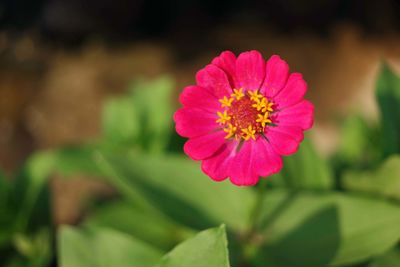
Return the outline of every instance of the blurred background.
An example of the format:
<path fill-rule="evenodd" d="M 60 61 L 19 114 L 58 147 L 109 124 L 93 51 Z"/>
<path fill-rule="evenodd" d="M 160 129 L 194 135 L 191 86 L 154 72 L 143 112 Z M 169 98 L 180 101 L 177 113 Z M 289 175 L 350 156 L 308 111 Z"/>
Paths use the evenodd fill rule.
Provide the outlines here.
<path fill-rule="evenodd" d="M 217 1 L 147 0 L 0 0 L 0 168 L 7 174 L 14 172 L 33 151 L 82 143 L 98 138 L 101 131 L 101 116 L 103 103 L 107 97 L 124 94 L 131 81 L 141 77 L 151 79 L 167 73 L 175 79 L 174 98 L 165 100 L 178 107 L 177 96 L 184 86 L 194 83 L 195 73 L 223 50 L 231 50 L 236 53 L 253 49 L 259 50 L 266 58 L 277 53 L 288 62 L 292 71 L 302 72 L 309 86 L 307 97 L 315 103 L 316 126 L 310 135 L 319 152 L 328 157 L 335 149 L 339 141 L 338 126 L 347 113 L 359 113 L 370 121 L 378 121 L 378 109 L 375 99 L 375 84 L 380 63 L 385 60 L 396 70 L 400 71 L 400 2 L 395 0 L 349 1 L 345 0 L 327 1 L 311 0 L 307 1 L 289 0 L 284 1 L 260 0 L 253 1 L 225 0 Z M 98 181 L 81 179 L 65 180 L 55 175 L 51 181 L 53 220 L 55 224 L 78 222 L 83 214 L 79 204 L 88 194 L 113 195 L 113 190 Z"/>

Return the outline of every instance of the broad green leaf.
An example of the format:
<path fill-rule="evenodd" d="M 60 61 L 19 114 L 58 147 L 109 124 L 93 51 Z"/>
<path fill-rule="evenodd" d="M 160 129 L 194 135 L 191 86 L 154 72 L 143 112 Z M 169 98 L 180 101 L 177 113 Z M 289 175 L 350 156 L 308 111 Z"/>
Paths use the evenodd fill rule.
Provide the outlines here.
<path fill-rule="evenodd" d="M 387 65 L 383 65 L 379 78 L 377 82 L 377 92 L 376 90 L 377 99 L 381 113 L 381 119 L 383 135 L 382 138 L 383 151 L 385 156 L 396 153 L 400 153 L 400 77 L 396 76 L 392 71 Z"/>
<path fill-rule="evenodd" d="M 396 155 L 393 155 L 386 160 L 380 167 L 377 171 L 349 171 L 344 174 L 342 180 L 343 187 L 346 189 L 351 190 L 375 194 L 383 196 L 400 200 L 400 156 Z"/>
<path fill-rule="evenodd" d="M 48 266 L 51 260 L 52 254 L 52 250 L 51 246 L 52 242 L 51 229 L 47 226 L 45 226 L 34 234 L 28 235 L 17 233 L 14 237 L 13 241 L 15 249 L 18 251 L 19 255 L 22 255 L 26 260 L 25 266 L 32 266 L 43 267 Z"/>
<path fill-rule="evenodd" d="M 89 227 L 106 227 L 115 229 L 132 235 L 137 238 L 147 242 L 162 249 L 171 249 L 172 246 L 182 241 L 193 234 L 193 231 L 180 226 L 164 217 L 154 215 L 138 208 L 127 201 L 120 200 L 101 206 L 94 210 L 84 224 Z"/>
<path fill-rule="evenodd" d="M 129 96 L 122 96 L 117 98 L 111 99 L 106 102 L 104 106 L 103 113 L 103 134 L 106 139 L 111 142 L 116 143 L 131 143 L 137 140 L 139 133 L 140 127 L 140 123 L 138 120 L 138 116 L 137 111 L 132 100 Z"/>
<path fill-rule="evenodd" d="M 126 267 L 152 267 L 160 260 L 162 253 L 156 249 L 126 234 L 113 230 L 105 228 L 101 228 L 86 230 L 78 229 L 71 227 L 63 226 L 59 234 L 58 252 L 60 267 L 107 267 L 111 266 Z"/>
<path fill-rule="evenodd" d="M 30 157 L 27 161 L 13 184 L 13 191 L 12 193 L 13 201 L 18 208 L 18 216 L 14 226 L 19 232 L 24 232 L 29 225 L 30 229 L 33 225 L 50 224 L 50 218 L 49 195 L 47 183 L 49 176 L 53 169 L 54 163 L 54 158 L 52 154 L 47 152 L 39 152 Z"/>
<path fill-rule="evenodd" d="M 100 149 L 99 146 L 93 145 L 81 145 L 83 146 L 67 147 L 57 150 L 52 153 L 54 158 L 54 162 L 53 171 L 67 176 L 75 174 L 82 174 L 98 176 L 102 176 L 103 173 L 99 170 L 95 162 L 96 151 Z"/>
<path fill-rule="evenodd" d="M 180 244 L 162 258 L 157 267 L 203 267 L 207 266 L 230 267 L 229 258 L 227 246 L 227 242 L 225 229 L 224 225 L 219 227 L 206 230 L 201 232 L 194 237 Z"/>
<path fill-rule="evenodd" d="M 141 131 L 140 138 L 140 143 L 147 151 L 159 153 L 165 149 L 169 142 L 172 129 L 172 115 L 173 113 L 172 100 L 173 80 L 166 75 L 155 80 L 146 82 L 142 81 L 138 81 L 131 86 L 131 93 L 132 103 L 138 115 L 135 119 L 139 122 L 139 126 Z"/>
<path fill-rule="evenodd" d="M 319 194 L 315 193 L 292 193 L 274 190 L 267 193 L 264 204 L 264 212 L 260 218 L 259 227 L 263 229 L 264 243 L 256 258 L 256 266 L 288 266 L 292 267 L 301 266 L 336 266 L 355 263 L 366 260 L 383 253 L 396 244 L 400 239 L 400 207 L 385 201 L 361 197 L 340 193 Z"/>
<path fill-rule="evenodd" d="M 389 251 L 373 260 L 368 266 L 369 267 L 393 267 L 400 266 L 400 248 L 396 247 L 396 248 L 389 250 Z"/>
<path fill-rule="evenodd" d="M 114 177 L 110 180 L 118 189 L 119 185 L 128 198 L 132 193 L 138 201 L 148 202 L 146 209 L 153 206 L 178 222 L 195 228 L 202 229 L 221 223 L 226 223 L 233 228 L 243 230 L 248 224 L 250 210 L 254 203 L 254 195 L 250 188 L 232 186 L 228 181 L 220 183 L 215 182 L 201 172 L 199 164 L 181 156 L 158 156 L 134 153 L 118 155 L 99 155 L 98 165 L 100 169 L 110 170 L 109 175 Z"/>
<path fill-rule="evenodd" d="M 366 164 L 371 165 L 371 163 L 381 158 L 378 143 L 379 145 L 379 134 L 377 130 L 369 125 L 365 119 L 358 115 L 348 116 L 344 122 L 341 131 L 340 143 L 338 148 L 336 158 L 344 164 L 350 165 L 361 164 Z"/>
<path fill-rule="evenodd" d="M 328 189 L 332 187 L 333 183 L 332 171 L 326 161 L 319 156 L 315 150 L 309 139 L 305 139 L 301 145 L 299 151 L 295 154 L 289 157 L 284 157 L 284 166 L 281 172 L 274 176 L 268 179 L 275 185 L 282 185 L 289 188 L 296 189 Z"/>

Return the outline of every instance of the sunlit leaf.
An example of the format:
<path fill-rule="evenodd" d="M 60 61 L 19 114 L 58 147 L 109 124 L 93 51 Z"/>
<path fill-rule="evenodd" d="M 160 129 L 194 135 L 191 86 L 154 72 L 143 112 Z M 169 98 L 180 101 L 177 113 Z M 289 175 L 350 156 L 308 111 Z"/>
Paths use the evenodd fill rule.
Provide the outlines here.
<path fill-rule="evenodd" d="M 396 248 L 389 250 L 389 251 L 373 260 L 368 266 L 369 267 L 391 267 L 400 266 L 400 250 L 397 246 Z"/>
<path fill-rule="evenodd" d="M 319 194 L 315 193 L 293 193 L 277 190 L 266 193 L 264 214 L 260 218 L 259 227 L 263 229 L 264 243 L 256 258 L 256 266 L 326 266 L 331 265 L 336 266 L 360 262 L 381 254 L 396 244 L 400 239 L 400 207 L 385 201 L 361 197 L 340 193 Z"/>
<path fill-rule="evenodd" d="M 132 195 L 138 201 L 147 202 L 147 208 L 154 207 L 180 223 L 195 228 L 202 229 L 225 222 L 235 229 L 243 229 L 249 224 L 250 210 L 254 203 L 254 195 L 250 188 L 232 186 L 229 182 L 216 183 L 202 173 L 197 163 L 180 156 L 160 156 L 131 153 L 120 155 L 99 155 L 98 165 L 100 169 L 109 170 L 109 175 L 113 178 L 109 181 L 121 189 L 127 196 Z"/>
<path fill-rule="evenodd" d="M 157 266 L 158 267 L 203 267 L 207 266 L 230 267 L 225 228 L 226 227 L 222 226 L 221 227 L 209 229 L 201 232 L 194 237 L 180 244 L 167 254 L 163 258 Z"/>
<path fill-rule="evenodd" d="M 299 151 L 295 154 L 289 157 L 284 157 L 284 166 L 281 172 L 274 176 L 267 178 L 274 184 L 283 186 L 294 189 L 328 189 L 332 187 L 333 183 L 332 171 L 327 163 L 315 150 L 309 139 L 305 139 L 301 145 Z"/>
<path fill-rule="evenodd" d="M 378 170 L 374 171 L 349 171 L 344 174 L 342 179 L 343 183 L 343 187 L 349 190 L 371 193 L 383 196 L 400 200 L 400 156 L 396 155 L 390 157 L 382 164 Z"/>
<path fill-rule="evenodd" d="M 135 119 L 139 122 L 140 128 L 140 142 L 149 152 L 162 152 L 169 142 L 173 124 L 172 119 L 173 110 L 172 103 L 172 97 L 173 81 L 169 76 L 164 76 L 152 81 L 138 81 L 132 84 L 131 88 L 131 94 L 132 104 L 135 108 L 137 115 Z"/>
<path fill-rule="evenodd" d="M 108 266 L 129 267 L 152 267 L 158 262 L 162 255 L 161 252 L 141 241 L 135 239 L 128 235 L 111 229 L 103 228 L 95 228 L 88 230 L 81 230 L 65 226 L 61 230 L 59 236 L 59 250 L 58 254 L 61 267 L 104 267 Z"/>
<path fill-rule="evenodd" d="M 106 227 L 118 230 L 129 234 L 135 237 L 162 249 L 171 249 L 172 246 L 182 241 L 194 233 L 190 230 L 171 221 L 166 218 L 150 213 L 136 207 L 127 201 L 120 200 L 100 206 L 94 210 L 84 224 L 89 227 Z"/>
<path fill-rule="evenodd" d="M 138 120 L 138 115 L 133 102 L 131 98 L 127 96 L 122 96 L 120 97 L 111 99 L 106 102 L 104 106 L 103 113 L 103 134 L 106 139 L 111 142 L 116 143 L 132 143 L 136 141 L 138 137 L 140 129 L 140 123 Z"/>

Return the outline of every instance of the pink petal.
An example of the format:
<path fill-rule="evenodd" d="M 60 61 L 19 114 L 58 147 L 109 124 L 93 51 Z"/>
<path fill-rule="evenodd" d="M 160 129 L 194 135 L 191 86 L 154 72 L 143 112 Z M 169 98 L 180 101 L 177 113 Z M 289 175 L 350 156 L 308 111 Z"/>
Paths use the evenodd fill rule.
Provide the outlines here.
<path fill-rule="evenodd" d="M 180 101 L 183 106 L 186 107 L 198 108 L 208 112 L 215 113 L 222 108 L 219 103 L 217 98 L 206 89 L 199 86 L 186 86 L 180 96 Z"/>
<path fill-rule="evenodd" d="M 254 185 L 258 182 L 259 178 L 255 168 L 256 162 L 256 158 L 257 156 L 255 152 L 255 147 L 256 141 L 252 140 L 244 142 L 242 146 L 239 151 L 236 155 L 232 160 L 230 170 L 229 168 L 230 179 L 233 184 L 240 186 L 247 186 Z"/>
<path fill-rule="evenodd" d="M 204 68 L 197 72 L 196 76 L 197 84 L 200 86 L 210 90 L 217 98 L 223 98 L 223 96 L 228 96 L 232 93 L 232 89 L 225 73 L 222 69 L 210 64 Z"/>
<path fill-rule="evenodd" d="M 311 128 L 313 124 L 313 119 L 314 107 L 312 103 L 306 100 L 304 100 L 292 106 L 286 108 L 277 113 L 276 119 L 276 123 L 280 125 L 288 125 L 297 126 L 304 130 Z"/>
<path fill-rule="evenodd" d="M 266 134 L 268 140 L 276 152 L 282 155 L 289 155 L 295 153 L 299 147 L 299 143 L 303 140 L 304 137 L 302 129 L 298 127 L 292 126 L 279 125 L 275 127 L 268 127 Z"/>
<path fill-rule="evenodd" d="M 254 90 L 259 89 L 264 80 L 265 74 L 265 62 L 261 54 L 257 51 L 253 51 L 245 52 L 240 54 L 236 62 L 236 73 L 239 84 L 239 86 L 245 90 L 245 91 L 250 90 Z"/>
<path fill-rule="evenodd" d="M 267 62 L 266 67 L 266 74 L 265 79 L 260 91 L 269 98 L 275 97 L 280 90 L 284 87 L 287 81 L 289 73 L 289 68 L 288 64 L 277 55 L 273 55 Z"/>
<path fill-rule="evenodd" d="M 257 170 L 258 175 L 264 177 L 269 176 L 276 173 L 280 171 L 283 165 L 282 159 L 280 155 L 273 149 L 271 145 L 268 141 L 263 138 L 259 138 L 256 140 L 256 144 L 254 152 L 256 156 L 256 160 L 254 168 Z"/>
<path fill-rule="evenodd" d="M 204 173 L 211 177 L 214 181 L 220 181 L 225 180 L 229 176 L 228 171 L 231 164 L 231 160 L 233 159 L 234 155 L 234 151 L 238 145 L 238 141 L 231 141 L 226 143 L 212 156 L 202 161 L 201 167 Z"/>
<path fill-rule="evenodd" d="M 176 124 L 175 127 L 178 134 L 184 137 L 194 137 L 203 135 L 208 133 L 218 128 L 218 124 L 215 122 L 217 118 L 216 114 L 207 113 L 202 110 L 194 108 L 181 108 L 175 112 L 174 116 L 174 120 Z"/>
<path fill-rule="evenodd" d="M 187 141 L 184 146 L 184 152 L 194 160 L 201 160 L 211 156 L 215 152 L 223 145 L 226 141 L 225 137 L 226 133 L 222 131 L 217 131 L 208 134 L 192 138 Z"/>
<path fill-rule="evenodd" d="M 307 85 L 302 76 L 300 73 L 292 73 L 289 77 L 289 78 L 285 87 L 278 93 L 274 99 L 274 101 L 277 105 L 278 109 L 282 109 L 289 106 L 294 105 L 301 101 L 303 98 L 307 90 Z"/>
<path fill-rule="evenodd" d="M 230 82 L 232 88 L 236 88 L 238 85 L 236 78 L 236 56 L 230 51 L 224 51 L 217 57 L 212 60 L 212 64 L 215 65 L 223 70 L 227 75 Z"/>

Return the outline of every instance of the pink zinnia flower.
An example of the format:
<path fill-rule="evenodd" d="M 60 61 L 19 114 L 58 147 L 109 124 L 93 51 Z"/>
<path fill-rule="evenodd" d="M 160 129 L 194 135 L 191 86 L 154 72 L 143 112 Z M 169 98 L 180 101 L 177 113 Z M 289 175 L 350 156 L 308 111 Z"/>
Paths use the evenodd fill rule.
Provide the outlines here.
<path fill-rule="evenodd" d="M 304 137 L 303 131 L 311 128 L 313 121 L 313 105 L 308 101 L 303 99 L 307 89 L 307 85 L 300 73 L 289 74 L 288 64 L 278 56 L 274 55 L 266 62 L 258 51 L 252 51 L 241 53 L 237 58 L 231 51 L 225 51 L 208 65 L 196 74 L 197 85 L 186 87 L 180 96 L 180 102 L 184 106 L 175 113 L 174 118 L 178 134 L 189 139 L 184 146 L 184 152 L 194 160 L 202 160 L 202 170 L 215 181 L 221 181 L 229 177 L 232 183 L 236 185 L 253 185 L 257 183 L 259 178 L 271 175 L 279 171 L 282 167 L 282 155 L 286 156 L 295 153 Z"/>

